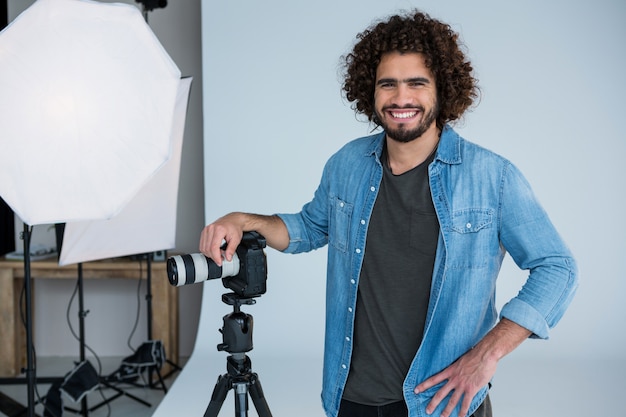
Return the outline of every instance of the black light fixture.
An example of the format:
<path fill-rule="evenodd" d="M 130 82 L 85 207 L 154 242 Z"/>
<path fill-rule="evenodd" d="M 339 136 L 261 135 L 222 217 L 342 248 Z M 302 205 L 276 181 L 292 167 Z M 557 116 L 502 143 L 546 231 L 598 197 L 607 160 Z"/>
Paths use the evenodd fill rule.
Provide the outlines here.
<path fill-rule="evenodd" d="M 142 4 L 145 11 L 151 11 L 155 9 L 156 8 L 165 8 L 167 5 L 167 0 L 136 0 L 136 2 Z"/>
<path fill-rule="evenodd" d="M 1 30 L 8 25 L 8 0 L 0 0 L 0 30 Z"/>

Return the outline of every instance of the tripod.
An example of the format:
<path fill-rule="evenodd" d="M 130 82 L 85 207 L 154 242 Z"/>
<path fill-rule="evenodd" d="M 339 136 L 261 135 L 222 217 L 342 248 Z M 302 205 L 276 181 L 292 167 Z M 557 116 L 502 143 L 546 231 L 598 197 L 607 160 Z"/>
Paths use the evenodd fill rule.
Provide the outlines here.
<path fill-rule="evenodd" d="M 245 353 L 253 349 L 252 335 L 253 327 L 253 317 L 239 310 L 242 304 L 252 305 L 257 302 L 252 298 L 242 297 L 233 293 L 229 293 L 222 296 L 222 302 L 233 306 L 233 312 L 223 317 L 224 326 L 220 330 L 223 336 L 223 342 L 216 347 L 220 351 L 226 351 L 232 354 L 227 359 L 227 373 L 219 376 L 213 391 L 210 402 L 203 417 L 217 417 L 229 390 L 233 389 L 235 393 L 235 413 L 237 417 L 248 417 L 248 394 L 250 395 L 259 417 L 272 417 L 257 374 L 251 371 L 251 361 Z"/>

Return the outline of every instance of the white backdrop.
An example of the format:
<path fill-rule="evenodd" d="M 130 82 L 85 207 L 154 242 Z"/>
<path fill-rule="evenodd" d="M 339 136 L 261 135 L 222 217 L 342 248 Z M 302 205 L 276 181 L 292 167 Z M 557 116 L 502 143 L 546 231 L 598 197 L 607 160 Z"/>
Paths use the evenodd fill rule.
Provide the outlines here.
<path fill-rule="evenodd" d="M 466 137 L 507 157 L 522 169 L 580 263 L 581 290 L 549 342 L 530 341 L 516 355 L 608 355 L 625 359 L 626 335 L 622 331 L 626 308 L 621 300 L 626 289 L 621 262 L 625 252 L 624 189 L 626 147 L 621 123 L 624 107 L 626 50 L 621 43 L 626 39 L 626 4 L 620 1 L 578 2 L 525 2 L 405 1 L 381 2 L 372 0 L 297 2 L 270 0 L 261 2 L 203 4 L 203 72 L 204 78 L 206 222 L 234 210 L 268 213 L 297 210 L 313 196 L 326 158 L 348 140 L 368 133 L 369 125 L 358 121 L 340 94 L 339 57 L 348 51 L 355 36 L 373 20 L 399 10 L 417 6 L 452 25 L 460 33 L 468 49 L 482 89 L 482 103 L 456 128 Z M 255 338 L 257 350 L 318 353 L 322 350 L 325 265 L 325 250 L 303 255 L 285 255 L 269 250 L 268 292 L 253 309 L 258 328 Z M 516 293 L 524 276 L 508 259 L 501 274 L 498 297 L 500 306 Z M 217 327 L 224 309 L 218 298 L 224 288 L 216 282 L 204 296 L 214 298 Z"/>
<path fill-rule="evenodd" d="M 626 147 L 620 124 L 626 83 L 622 74 L 625 66 L 626 6 L 622 1 L 573 2 L 533 0 L 509 3 L 493 1 L 389 1 L 359 0 L 300 2 L 269 0 L 261 2 L 205 2 L 202 10 L 205 143 L 205 211 L 207 223 L 232 210 L 266 213 L 296 211 L 312 197 L 326 159 L 348 140 L 369 133 L 369 125 L 359 122 L 340 95 L 339 57 L 350 50 L 354 37 L 376 18 L 416 6 L 453 25 L 466 43 L 483 91 L 482 102 L 457 128 L 467 138 L 501 154 L 520 166 L 580 263 L 581 286 L 576 299 L 548 342 L 528 341 L 501 364 L 494 390 L 494 405 L 506 416 L 534 415 L 543 417 L 618 414 L 626 364 L 625 305 L 621 300 L 626 289 L 620 261 L 626 249 L 623 209 Z M 325 250 L 294 256 L 268 250 L 268 291 L 255 305 L 243 309 L 255 316 L 253 361 L 264 382 L 264 390 L 277 415 L 320 416 L 319 395 L 324 313 Z M 192 366 L 185 369 L 155 415 L 167 416 L 188 406 L 188 415 L 200 414 L 208 398 L 202 395 L 213 386 L 215 374 L 223 372 L 225 354 L 215 352 L 223 315 L 232 310 L 220 302 L 221 284 L 215 281 L 204 283 L 203 308 Z M 498 299 L 499 306 L 516 294 L 525 277 L 507 258 L 500 277 Z M 198 351 L 215 353 L 199 358 Z"/>

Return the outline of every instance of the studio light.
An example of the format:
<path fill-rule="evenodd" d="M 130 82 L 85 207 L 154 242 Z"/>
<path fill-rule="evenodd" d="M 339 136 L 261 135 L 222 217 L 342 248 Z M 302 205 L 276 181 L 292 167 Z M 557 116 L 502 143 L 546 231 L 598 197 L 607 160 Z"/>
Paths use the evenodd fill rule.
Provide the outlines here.
<path fill-rule="evenodd" d="M 63 250 L 63 263 L 68 264 L 170 248 L 174 245 L 176 202 L 184 120 L 191 79 L 181 80 L 181 72 L 166 52 L 135 5 L 84 0 L 38 0 L 0 33 L 0 195 L 24 223 L 24 237 L 27 346 L 28 416 L 33 416 L 35 373 L 32 349 L 32 322 L 30 285 L 29 228 L 39 224 L 66 223 L 66 234 L 69 239 Z M 102 228 L 110 231 L 96 241 L 90 238 L 90 233 L 99 233 Z M 165 192 L 170 200 L 161 205 L 155 195 Z"/>

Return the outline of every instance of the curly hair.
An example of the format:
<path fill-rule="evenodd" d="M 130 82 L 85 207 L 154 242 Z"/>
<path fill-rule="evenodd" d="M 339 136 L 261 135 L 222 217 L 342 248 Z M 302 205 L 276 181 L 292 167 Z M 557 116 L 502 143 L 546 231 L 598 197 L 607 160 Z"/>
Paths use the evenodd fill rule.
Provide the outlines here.
<path fill-rule="evenodd" d="M 365 114 L 371 123 L 380 124 L 375 112 L 374 94 L 377 69 L 383 55 L 388 52 L 419 53 L 424 56 L 426 66 L 430 69 L 435 78 L 440 108 L 436 121 L 438 127 L 443 128 L 444 124 L 459 119 L 480 94 L 471 64 L 462 51 L 459 36 L 450 26 L 432 18 L 423 12 L 416 11 L 404 16 L 398 15 L 391 17 L 386 21 L 376 23 L 356 36 L 358 41 L 351 52 L 343 57 L 345 75 L 342 89 L 355 112 Z"/>

